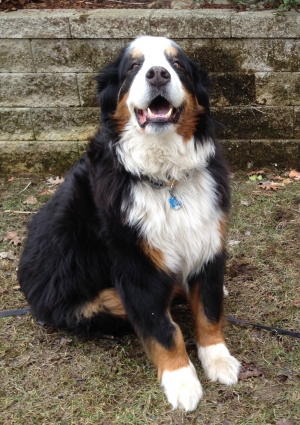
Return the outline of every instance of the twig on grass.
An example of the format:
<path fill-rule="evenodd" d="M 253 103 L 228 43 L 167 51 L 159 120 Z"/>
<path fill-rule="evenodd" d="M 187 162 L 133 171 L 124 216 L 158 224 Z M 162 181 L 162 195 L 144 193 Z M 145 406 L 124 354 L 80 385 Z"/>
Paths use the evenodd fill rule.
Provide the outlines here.
<path fill-rule="evenodd" d="M 34 211 L 21 211 L 9 210 L 5 210 L 4 213 L 8 213 L 21 214 L 32 214 L 36 212 Z"/>
<path fill-rule="evenodd" d="M 21 191 L 18 193 L 20 194 L 26 190 L 31 184 L 33 182 L 29 182 L 25 188 Z"/>

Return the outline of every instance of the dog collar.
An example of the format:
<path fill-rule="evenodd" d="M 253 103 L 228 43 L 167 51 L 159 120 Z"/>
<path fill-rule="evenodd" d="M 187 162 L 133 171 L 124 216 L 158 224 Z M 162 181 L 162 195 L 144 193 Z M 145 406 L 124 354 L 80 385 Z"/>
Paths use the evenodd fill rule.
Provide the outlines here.
<path fill-rule="evenodd" d="M 169 202 L 172 209 L 176 210 L 181 209 L 183 205 L 181 201 L 176 197 L 174 191 L 174 187 L 181 181 L 173 179 L 168 181 L 169 182 L 165 182 L 161 180 L 155 180 L 146 176 L 142 176 L 142 180 L 147 181 L 148 181 L 151 186 L 156 189 L 161 189 L 167 187 L 169 187 L 169 191 L 170 195 Z M 186 173 L 185 177 L 188 177 L 190 173 Z"/>
<path fill-rule="evenodd" d="M 149 183 L 153 188 L 158 189 L 162 189 L 166 187 L 171 187 L 172 189 L 181 181 L 179 180 L 171 179 L 166 182 L 162 180 L 156 180 L 150 177 L 143 175 L 142 174 L 141 179 L 144 181 L 149 182 Z M 186 179 L 190 174 L 189 172 L 185 174 Z"/>

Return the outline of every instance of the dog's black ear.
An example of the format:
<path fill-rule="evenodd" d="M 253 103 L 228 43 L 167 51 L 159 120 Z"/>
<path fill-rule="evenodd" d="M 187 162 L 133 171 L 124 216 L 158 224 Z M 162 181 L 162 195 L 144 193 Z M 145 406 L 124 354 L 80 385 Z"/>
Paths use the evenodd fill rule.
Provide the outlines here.
<path fill-rule="evenodd" d="M 200 68 L 198 64 L 190 59 L 190 63 L 193 85 L 194 91 L 199 104 L 200 105 L 204 107 L 207 113 L 209 113 L 209 95 L 208 91 L 209 83 L 208 73 Z"/>
<path fill-rule="evenodd" d="M 118 93 L 120 86 L 120 64 L 122 59 L 124 48 L 115 61 L 105 66 L 95 78 L 97 82 L 97 98 L 101 109 L 101 113 L 100 122 L 104 122 L 114 113 L 117 106 Z"/>

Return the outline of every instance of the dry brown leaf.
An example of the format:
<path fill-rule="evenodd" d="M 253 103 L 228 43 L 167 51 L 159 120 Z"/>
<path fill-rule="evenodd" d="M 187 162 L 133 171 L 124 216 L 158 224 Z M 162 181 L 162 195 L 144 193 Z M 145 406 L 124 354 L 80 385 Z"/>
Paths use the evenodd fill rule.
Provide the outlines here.
<path fill-rule="evenodd" d="M 258 191 L 253 191 L 251 192 L 255 195 L 263 196 L 262 195 L 269 197 L 271 197 L 274 195 L 271 193 L 264 192 Z"/>
<path fill-rule="evenodd" d="M 12 177 L 7 180 L 10 182 L 14 180 L 14 177 Z"/>
<path fill-rule="evenodd" d="M 285 184 L 289 184 L 293 182 L 294 181 L 288 178 L 287 179 L 283 179 L 283 183 Z"/>
<path fill-rule="evenodd" d="M 270 190 L 276 191 L 278 190 L 282 190 L 285 186 L 285 184 L 283 183 L 275 183 L 272 181 L 269 183 L 264 184 L 260 183 L 259 187 L 261 188 L 259 189 L 263 189 L 267 191 Z"/>
<path fill-rule="evenodd" d="M 255 171 L 252 171 L 247 173 L 247 176 L 257 175 L 262 174 L 264 174 L 264 170 L 259 170 Z"/>
<path fill-rule="evenodd" d="M 59 178 L 61 177 L 57 176 L 54 178 L 51 177 L 46 180 L 46 182 L 49 184 L 58 185 L 64 182 L 64 178 Z"/>
<path fill-rule="evenodd" d="M 29 197 L 22 202 L 23 204 L 28 205 L 34 205 L 38 204 L 38 200 L 33 196 L 31 196 Z"/>
<path fill-rule="evenodd" d="M 12 232 L 8 232 L 6 236 L 4 237 L 3 241 L 10 241 L 16 246 L 21 245 L 22 242 L 21 239 L 17 233 L 18 232 L 13 231 Z"/>
<path fill-rule="evenodd" d="M 289 173 L 289 177 L 292 178 L 297 179 L 295 180 L 300 180 L 300 172 L 298 172 L 295 170 L 291 170 Z"/>
<path fill-rule="evenodd" d="M 8 252 L 0 252 L 0 258 L 5 259 L 11 260 L 15 260 L 16 258 L 15 254 L 13 253 L 15 252 L 10 251 Z"/>
<path fill-rule="evenodd" d="M 44 189 L 40 191 L 39 194 L 40 195 L 50 195 L 54 193 L 55 191 L 55 189 Z"/>
<path fill-rule="evenodd" d="M 276 425 L 293 425 L 296 423 L 292 420 L 288 419 L 282 419 L 278 421 L 277 420 Z"/>
<path fill-rule="evenodd" d="M 241 380 L 246 379 L 251 377 L 255 377 L 262 376 L 263 374 L 261 370 L 253 363 L 248 364 L 242 365 L 239 375 L 239 379 Z"/>

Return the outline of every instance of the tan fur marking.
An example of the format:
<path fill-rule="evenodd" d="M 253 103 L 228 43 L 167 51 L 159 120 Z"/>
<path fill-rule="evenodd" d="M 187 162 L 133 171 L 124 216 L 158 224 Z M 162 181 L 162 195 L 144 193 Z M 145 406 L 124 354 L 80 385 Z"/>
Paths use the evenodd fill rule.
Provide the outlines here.
<path fill-rule="evenodd" d="M 136 48 L 134 48 L 130 51 L 130 55 L 132 59 L 139 59 L 143 58 L 143 54 L 142 51 L 135 47 Z"/>
<path fill-rule="evenodd" d="M 127 94 L 119 101 L 115 112 L 112 116 L 112 119 L 116 122 L 118 131 L 121 132 L 123 131 L 130 118 L 130 114 L 127 105 L 128 94 Z"/>
<path fill-rule="evenodd" d="M 97 297 L 93 300 L 84 304 L 80 309 L 78 316 L 79 321 L 80 317 L 84 317 L 88 319 L 97 314 L 102 313 L 106 313 L 114 315 L 121 317 L 125 319 L 126 317 L 126 313 L 121 300 L 117 292 L 114 288 L 107 288 L 99 293 Z"/>
<path fill-rule="evenodd" d="M 190 141 L 196 131 L 196 127 L 201 117 L 201 115 L 205 113 L 204 107 L 200 106 L 195 96 L 192 95 L 185 90 L 184 89 L 185 95 L 184 109 L 180 118 L 176 132 L 184 138 L 184 141 Z"/>
<path fill-rule="evenodd" d="M 205 314 L 204 309 L 199 297 L 199 289 L 197 285 L 190 289 L 189 296 L 189 301 L 195 320 L 195 325 L 196 341 L 199 346 L 204 347 L 220 343 L 225 343 L 222 331 L 223 319 L 223 315 L 219 323 L 210 323 Z"/>
<path fill-rule="evenodd" d="M 158 268 L 164 271 L 167 271 L 166 266 L 165 268 L 164 256 L 162 252 L 148 244 L 145 240 L 144 240 L 140 242 L 140 246 L 142 250 L 146 255 L 149 259 L 150 258 L 154 265 Z"/>
<path fill-rule="evenodd" d="M 172 45 L 168 46 L 165 50 L 165 53 L 169 56 L 177 57 L 175 56 L 178 55 L 178 51 L 176 47 Z"/>
<path fill-rule="evenodd" d="M 221 249 L 225 248 L 224 247 L 227 233 L 227 217 L 226 217 L 219 221 L 219 232 L 222 244 Z"/>
<path fill-rule="evenodd" d="M 185 345 L 183 337 L 178 325 L 174 323 L 176 329 L 174 337 L 174 347 L 169 351 L 156 341 L 152 340 L 143 341 L 144 348 L 148 357 L 158 369 L 158 379 L 161 380 L 162 375 L 164 371 L 174 371 L 183 367 L 189 366 L 189 359 L 187 354 Z"/>

